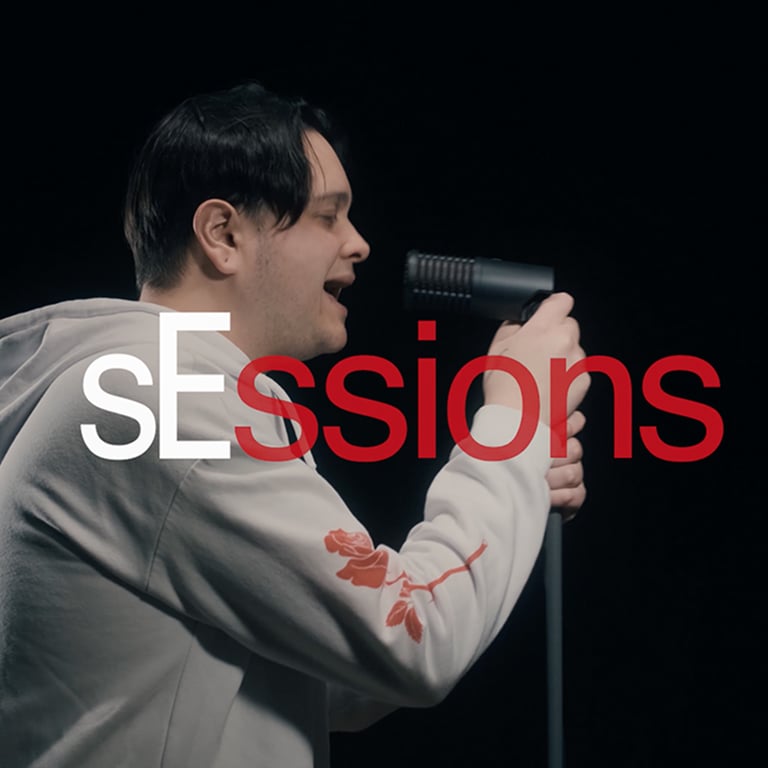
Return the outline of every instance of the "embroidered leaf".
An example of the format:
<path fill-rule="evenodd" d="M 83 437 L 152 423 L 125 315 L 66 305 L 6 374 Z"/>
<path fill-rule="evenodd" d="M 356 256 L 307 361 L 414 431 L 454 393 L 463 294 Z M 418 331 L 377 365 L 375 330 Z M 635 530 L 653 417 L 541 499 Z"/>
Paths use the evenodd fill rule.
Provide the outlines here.
<path fill-rule="evenodd" d="M 395 626 L 401 624 L 405 617 L 408 606 L 408 602 L 401 600 L 394 604 L 387 617 L 386 622 L 386 626 Z"/>
<path fill-rule="evenodd" d="M 415 608 L 411 605 L 408 609 L 405 615 L 405 626 L 408 633 L 417 643 L 421 641 L 423 633 L 423 625 L 416 612 Z"/>

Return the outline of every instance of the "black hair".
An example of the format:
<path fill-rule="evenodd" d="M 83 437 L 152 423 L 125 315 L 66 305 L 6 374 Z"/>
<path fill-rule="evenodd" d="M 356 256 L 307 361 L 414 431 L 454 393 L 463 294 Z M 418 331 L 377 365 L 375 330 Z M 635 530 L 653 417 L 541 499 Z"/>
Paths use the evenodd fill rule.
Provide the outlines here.
<path fill-rule="evenodd" d="M 311 190 L 311 168 L 305 152 L 304 135 L 307 130 L 317 130 L 340 152 L 340 139 L 333 133 L 327 114 L 299 98 L 285 98 L 272 93 L 259 84 L 250 82 L 222 91 L 189 97 L 159 121 L 140 150 L 128 183 L 124 214 L 124 233 L 133 254 L 137 286 L 149 285 L 160 289 L 172 287 L 180 275 L 192 233 L 192 221 L 195 210 L 205 199 L 218 198 L 228 201 L 239 210 L 253 215 L 267 208 L 275 215 L 279 226 L 287 228 L 295 223 L 307 205 Z"/>

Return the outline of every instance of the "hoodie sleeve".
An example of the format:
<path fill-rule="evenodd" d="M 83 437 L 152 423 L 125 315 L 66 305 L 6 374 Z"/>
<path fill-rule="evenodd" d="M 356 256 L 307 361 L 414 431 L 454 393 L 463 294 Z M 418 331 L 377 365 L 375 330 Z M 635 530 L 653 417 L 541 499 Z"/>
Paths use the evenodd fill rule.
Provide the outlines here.
<path fill-rule="evenodd" d="M 331 486 L 314 469 L 298 459 L 282 462 L 254 461 L 233 440 L 230 460 L 199 460 L 188 466 L 165 513 L 144 589 L 176 611 L 218 627 L 258 654 L 391 706 L 428 706 L 441 700 L 499 632 L 527 580 L 541 547 L 550 497 L 544 476 L 549 466 L 547 431 L 541 424 L 531 444 L 520 456 L 504 461 L 478 461 L 456 447 L 427 492 L 423 521 L 411 530 L 399 551 L 376 544 Z M 477 412 L 471 432 L 485 446 L 508 443 L 518 427 L 519 412 L 500 406 L 485 406 Z M 264 415 L 253 428 L 259 442 L 275 444 L 281 440 L 273 420 Z M 342 706 L 337 709 L 335 727 L 356 727 L 344 719 Z"/>

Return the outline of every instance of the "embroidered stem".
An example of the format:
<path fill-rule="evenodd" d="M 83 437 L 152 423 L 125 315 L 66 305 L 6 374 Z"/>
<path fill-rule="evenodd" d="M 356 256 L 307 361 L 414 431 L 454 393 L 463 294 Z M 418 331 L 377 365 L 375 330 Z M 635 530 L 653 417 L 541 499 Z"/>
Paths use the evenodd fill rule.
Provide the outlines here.
<path fill-rule="evenodd" d="M 390 581 L 385 581 L 385 586 L 390 586 L 396 583 L 401 580 L 409 578 L 408 577 L 406 571 L 402 571 L 400 575 L 394 579 Z"/>
<path fill-rule="evenodd" d="M 425 590 L 432 593 L 435 587 L 442 583 L 450 576 L 461 572 L 469 571 L 471 564 L 475 560 L 482 554 L 487 547 L 487 543 L 483 542 L 478 549 L 469 556 L 463 565 L 449 570 L 444 573 L 439 577 L 427 584 L 421 585 L 408 584 L 409 591 L 417 590 Z"/>

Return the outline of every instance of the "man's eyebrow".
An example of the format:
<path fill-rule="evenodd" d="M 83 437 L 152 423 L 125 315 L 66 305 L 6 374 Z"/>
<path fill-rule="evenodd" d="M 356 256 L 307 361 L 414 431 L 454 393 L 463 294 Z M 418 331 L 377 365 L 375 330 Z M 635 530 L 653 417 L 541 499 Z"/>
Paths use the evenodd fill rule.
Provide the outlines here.
<path fill-rule="evenodd" d="M 321 203 L 330 202 L 334 204 L 338 207 L 342 207 L 347 205 L 351 205 L 351 196 L 348 192 L 341 191 L 329 192 L 314 196 L 311 198 L 311 202 L 316 203 Z"/>

